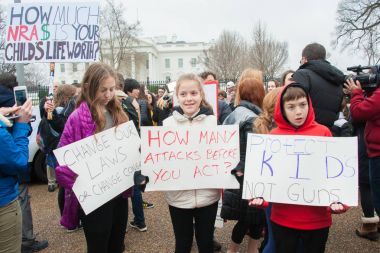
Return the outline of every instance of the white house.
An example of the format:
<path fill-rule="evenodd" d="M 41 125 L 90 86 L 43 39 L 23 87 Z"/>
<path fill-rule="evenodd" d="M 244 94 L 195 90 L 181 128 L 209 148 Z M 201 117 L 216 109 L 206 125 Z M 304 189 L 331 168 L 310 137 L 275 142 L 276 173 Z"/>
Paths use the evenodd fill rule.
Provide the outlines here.
<path fill-rule="evenodd" d="M 166 35 L 152 38 L 141 38 L 132 46 L 133 52 L 127 61 L 122 62 L 119 71 L 125 77 L 131 77 L 141 81 L 160 81 L 175 80 L 182 74 L 191 72 L 198 73 L 204 71 L 204 66 L 198 59 L 203 56 L 203 51 L 209 49 L 213 42 L 208 43 L 204 42 L 192 42 L 178 41 L 177 36 L 173 35 L 169 41 Z M 55 76 L 58 81 L 62 83 L 69 83 L 80 82 L 84 72 L 90 63 L 56 63 Z M 107 53 L 107 47 L 103 51 L 106 56 Z"/>

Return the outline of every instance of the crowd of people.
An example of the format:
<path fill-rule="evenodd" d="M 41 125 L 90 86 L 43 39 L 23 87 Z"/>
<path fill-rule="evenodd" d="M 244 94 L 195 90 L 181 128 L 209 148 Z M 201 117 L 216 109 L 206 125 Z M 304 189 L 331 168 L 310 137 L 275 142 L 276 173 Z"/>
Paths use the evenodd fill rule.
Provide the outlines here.
<path fill-rule="evenodd" d="M 380 138 L 379 134 L 380 98 L 380 88 L 370 93 L 363 91 L 358 81 L 346 80 L 344 74 L 327 61 L 325 47 L 315 42 L 303 48 L 300 68 L 295 71 L 290 70 L 283 73 L 281 80 L 271 79 L 264 86 L 263 73 L 259 70 L 250 68 L 243 71 L 236 83 L 228 82 L 225 90 L 219 87 L 216 111 L 205 98 L 204 84 L 219 84 L 216 75 L 209 71 L 198 74 L 185 74 L 179 77 L 173 94 L 164 87 L 159 87 L 156 95 L 136 80 L 115 72 L 109 65 L 102 63 L 91 64 L 84 74 L 80 87 L 54 84 L 54 99 L 43 99 L 40 103 L 41 121 L 37 140 L 47 159 L 48 191 L 53 193 L 58 186 L 58 204 L 61 216 L 60 223 L 69 232 L 83 228 L 89 253 L 123 252 L 128 215 L 128 198 L 131 198 L 134 219 L 129 222 L 130 226 L 142 232 L 147 231 L 143 208 L 151 208 L 155 205 L 143 201 L 142 193 L 149 179 L 140 174 L 135 174 L 135 185 L 87 215 L 83 211 L 72 189 L 78 175 L 67 166 L 59 166 L 52 151 L 131 120 L 139 133 L 143 126 L 194 126 L 239 125 L 240 161 L 230 172 L 239 183 L 240 189 L 223 189 L 221 217 L 226 220 L 236 220 L 228 247 L 228 253 L 238 253 L 244 237 L 248 236 L 247 253 L 264 252 L 324 252 L 332 222 L 331 214 L 342 214 L 349 209 L 344 203 L 336 202 L 327 207 L 269 203 L 264 198 L 242 199 L 243 184 L 245 173 L 246 146 L 248 133 L 337 137 L 358 136 L 359 158 L 359 188 L 361 207 L 363 211 L 362 224 L 356 231 L 357 236 L 372 240 L 378 240 L 380 230 L 378 213 L 380 213 Z M 34 234 L 26 181 L 28 154 L 28 137 L 30 133 L 31 101 L 27 100 L 22 106 L 14 106 L 12 88 L 18 84 L 14 76 L 4 75 L 0 80 L 0 173 L 0 252 L 35 252 L 48 246 L 47 240 L 37 241 Z M 175 253 L 190 253 L 194 235 L 200 253 L 219 251 L 221 247 L 214 235 L 218 204 L 221 197 L 221 189 L 196 189 L 165 192 L 175 238 Z M 5 116 L 18 115 L 12 122 Z M 173 107 L 173 95 L 177 101 Z M 49 119 L 49 112 L 53 117 Z"/>

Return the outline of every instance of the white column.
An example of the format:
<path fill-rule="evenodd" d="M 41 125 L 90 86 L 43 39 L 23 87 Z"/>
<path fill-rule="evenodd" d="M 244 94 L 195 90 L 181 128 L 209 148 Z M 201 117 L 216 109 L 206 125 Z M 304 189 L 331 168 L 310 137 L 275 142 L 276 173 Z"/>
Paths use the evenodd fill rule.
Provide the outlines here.
<path fill-rule="evenodd" d="M 152 53 L 148 53 L 149 66 L 148 77 L 149 75 L 149 80 L 153 81 L 154 80 L 153 71 L 153 55 Z"/>
<path fill-rule="evenodd" d="M 135 60 L 135 56 L 133 53 L 131 56 L 131 78 L 135 79 L 136 77 L 136 71 Z"/>

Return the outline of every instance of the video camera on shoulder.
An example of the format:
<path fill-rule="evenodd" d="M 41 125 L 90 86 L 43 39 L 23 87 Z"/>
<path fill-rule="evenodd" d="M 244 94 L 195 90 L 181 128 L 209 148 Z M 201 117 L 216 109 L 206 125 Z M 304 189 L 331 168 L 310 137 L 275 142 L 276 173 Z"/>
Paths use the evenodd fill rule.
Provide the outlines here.
<path fill-rule="evenodd" d="M 379 87 L 380 87 L 380 67 L 379 65 L 369 66 L 364 66 L 358 65 L 360 66 L 356 66 L 348 67 L 347 70 L 350 71 L 355 72 L 357 76 L 353 75 L 350 75 L 346 76 L 346 79 L 351 78 L 355 81 L 358 80 L 360 83 L 363 90 L 368 91 L 372 91 Z M 364 70 L 368 70 L 365 73 Z"/>

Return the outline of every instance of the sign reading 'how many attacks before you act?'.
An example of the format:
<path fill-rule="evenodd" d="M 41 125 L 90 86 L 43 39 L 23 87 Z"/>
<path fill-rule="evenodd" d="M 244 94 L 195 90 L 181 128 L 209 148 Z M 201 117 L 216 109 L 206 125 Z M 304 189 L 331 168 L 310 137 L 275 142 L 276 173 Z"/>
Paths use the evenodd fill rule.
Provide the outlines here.
<path fill-rule="evenodd" d="M 147 191 L 165 190 L 181 190 L 215 188 L 227 188 L 234 189 L 239 188 L 239 184 L 235 177 L 231 174 L 231 170 L 235 168 L 240 159 L 239 138 L 239 132 L 238 125 L 231 125 L 227 126 L 217 126 L 203 127 L 197 126 L 175 127 L 163 126 L 165 127 L 141 127 L 141 173 L 151 178 L 146 188 Z"/>
<path fill-rule="evenodd" d="M 57 62 L 92 62 L 98 59 L 100 47 L 99 42 L 99 29 L 100 11 L 98 2 L 85 2 L 77 3 L 73 2 L 63 3 L 46 3 L 41 4 L 15 4 L 11 6 L 8 12 L 7 22 L 6 39 L 4 58 L 7 63 Z"/>

